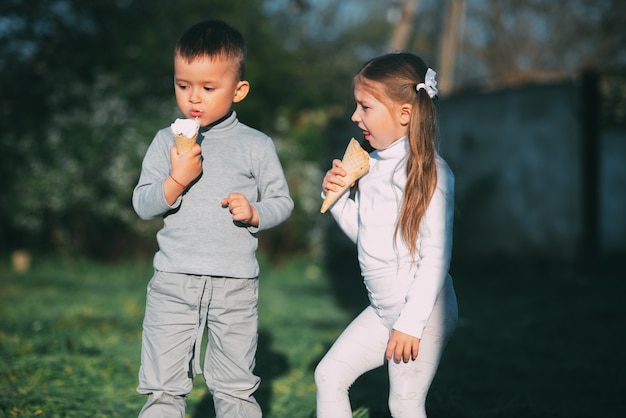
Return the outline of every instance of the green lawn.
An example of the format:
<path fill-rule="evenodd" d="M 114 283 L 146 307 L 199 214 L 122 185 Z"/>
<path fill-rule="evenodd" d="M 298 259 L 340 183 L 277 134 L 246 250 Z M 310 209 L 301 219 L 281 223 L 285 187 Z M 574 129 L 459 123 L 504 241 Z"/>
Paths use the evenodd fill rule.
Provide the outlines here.
<path fill-rule="evenodd" d="M 626 417 L 625 384 L 626 359 L 620 349 L 625 338 L 626 282 L 617 274 L 584 275 L 573 270 L 501 268 L 496 269 L 466 269 L 456 266 L 454 272 L 460 308 L 460 325 L 445 354 L 428 401 L 429 418 L 550 417 Z M 145 399 L 135 392 L 145 291 L 152 270 L 147 262 L 106 265 L 80 261 L 36 260 L 28 273 L 13 273 L 6 262 L 0 265 L 0 417 L 135 417 Z M 269 418 L 314 418 L 315 400 L 313 368 L 356 311 L 366 304 L 366 295 L 351 267 L 341 283 L 323 267 L 300 257 L 273 266 L 263 262 L 260 295 L 260 340 L 256 370 L 263 380 L 257 398 Z M 384 369 L 362 376 L 350 392 L 356 417 L 388 418 L 386 405 L 387 385 Z M 188 400 L 189 418 L 212 417 L 211 401 L 200 375 Z"/>

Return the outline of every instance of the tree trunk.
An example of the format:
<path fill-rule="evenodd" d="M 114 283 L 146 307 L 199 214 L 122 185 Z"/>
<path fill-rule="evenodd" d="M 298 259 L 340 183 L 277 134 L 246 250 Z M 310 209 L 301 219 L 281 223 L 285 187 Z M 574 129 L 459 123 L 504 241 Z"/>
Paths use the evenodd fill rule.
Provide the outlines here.
<path fill-rule="evenodd" d="M 454 81 L 454 69 L 458 43 L 460 28 L 462 24 L 462 18 L 464 10 L 464 0 L 448 0 L 444 24 L 444 31 L 440 47 L 438 75 L 438 86 L 441 93 L 444 94 L 448 93 L 453 89 Z"/>
<path fill-rule="evenodd" d="M 404 5 L 403 4 L 400 18 L 394 30 L 389 46 L 389 51 L 401 51 L 406 49 L 408 44 L 409 39 L 413 25 L 415 15 L 419 0 L 405 0 Z"/>

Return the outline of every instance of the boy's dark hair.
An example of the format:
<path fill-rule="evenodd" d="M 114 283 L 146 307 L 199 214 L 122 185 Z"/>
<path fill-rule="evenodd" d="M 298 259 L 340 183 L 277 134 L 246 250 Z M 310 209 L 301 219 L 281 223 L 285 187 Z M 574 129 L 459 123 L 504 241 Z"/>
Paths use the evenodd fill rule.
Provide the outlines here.
<path fill-rule="evenodd" d="M 197 23 L 186 30 L 178 41 L 175 48 L 175 53 L 188 61 L 204 56 L 212 57 L 221 55 L 239 61 L 239 66 L 238 73 L 241 81 L 244 79 L 246 67 L 246 43 L 242 34 L 235 28 L 223 21 L 219 20 L 208 20 Z"/>

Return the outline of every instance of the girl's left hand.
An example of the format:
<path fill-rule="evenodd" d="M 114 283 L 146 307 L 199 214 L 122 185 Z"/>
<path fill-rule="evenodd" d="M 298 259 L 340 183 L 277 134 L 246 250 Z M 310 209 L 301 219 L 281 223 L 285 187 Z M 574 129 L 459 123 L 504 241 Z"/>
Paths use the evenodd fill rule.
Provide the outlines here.
<path fill-rule="evenodd" d="M 387 360 L 391 362 L 392 356 L 397 363 L 401 361 L 407 363 L 411 360 L 415 360 L 418 356 L 420 339 L 393 329 L 390 335 L 385 355 Z"/>

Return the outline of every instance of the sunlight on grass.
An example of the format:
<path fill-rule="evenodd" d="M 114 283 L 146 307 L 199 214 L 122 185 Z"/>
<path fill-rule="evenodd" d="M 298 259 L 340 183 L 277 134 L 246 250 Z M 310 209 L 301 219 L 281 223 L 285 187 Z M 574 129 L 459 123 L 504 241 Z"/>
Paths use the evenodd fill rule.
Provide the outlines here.
<path fill-rule="evenodd" d="M 625 304 L 621 300 L 626 284 L 619 276 L 583 277 L 579 272 L 547 273 L 512 271 L 459 275 L 455 277 L 460 309 L 459 327 L 446 350 L 428 399 L 429 418 L 450 418 L 616 416 L 612 412 L 625 409 L 619 393 L 624 360 L 611 350 L 621 342 Z M 145 399 L 136 393 L 146 286 L 153 272 L 149 262 L 106 265 L 81 261 L 40 260 L 28 273 L 17 274 L 0 265 L 0 417 L 124 418 L 136 416 Z M 315 414 L 314 367 L 354 315 L 338 308 L 337 296 L 322 267 L 305 259 L 295 258 L 277 266 L 262 262 L 259 310 L 259 344 L 256 372 L 263 380 L 256 396 L 267 418 L 313 418 Z M 388 384 L 384 367 L 361 376 L 350 389 L 355 418 L 388 418 L 387 406 Z M 212 405 L 202 376 L 197 377 L 188 400 L 188 418 L 211 417 Z M 358 280 L 346 293 L 359 302 L 367 297 Z M 592 330 L 592 338 L 580 337 L 583 330 Z"/>
<path fill-rule="evenodd" d="M 135 417 L 145 400 L 136 392 L 146 285 L 152 273 L 149 263 L 107 266 L 81 261 L 72 263 L 43 260 L 26 273 L 20 274 L 2 270 L 0 285 L 0 313 L 2 320 L 0 331 L 0 416 L 17 417 L 51 416 L 68 417 Z M 315 405 L 314 365 L 349 320 L 335 305 L 320 267 L 305 260 L 293 260 L 277 269 L 264 264 L 260 287 L 260 332 L 257 372 L 264 381 L 258 395 L 268 417 L 313 417 Z M 190 418 L 203 416 L 207 409 L 207 389 L 202 376 L 198 376 L 188 400 L 188 414 Z"/>

